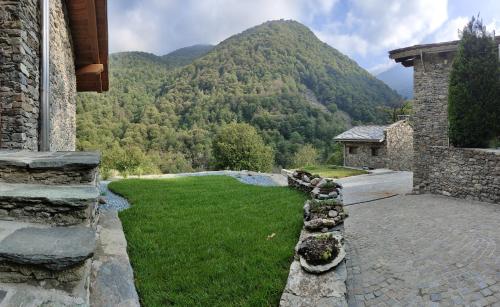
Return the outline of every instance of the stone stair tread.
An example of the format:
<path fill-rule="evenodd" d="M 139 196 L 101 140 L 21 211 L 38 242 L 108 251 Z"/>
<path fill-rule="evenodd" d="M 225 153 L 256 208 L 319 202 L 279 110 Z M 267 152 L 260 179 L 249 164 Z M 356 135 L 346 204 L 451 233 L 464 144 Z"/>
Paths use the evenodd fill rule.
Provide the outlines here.
<path fill-rule="evenodd" d="M 18 264 L 40 266 L 50 270 L 59 271 L 70 268 L 82 263 L 93 255 L 96 247 L 96 235 L 94 230 L 87 227 L 76 226 L 72 227 L 26 227 L 17 229 L 3 238 L 0 242 L 0 262 L 1 260 Z"/>
<path fill-rule="evenodd" d="M 99 195 L 99 189 L 93 185 L 86 185 L 82 184 L 76 185 L 52 185 L 34 184 L 12 183 L 0 183 L 0 199 L 5 198 L 33 198 L 38 199 L 42 198 L 52 200 L 65 200 L 69 201 L 74 200 L 89 200 L 96 199 Z"/>
<path fill-rule="evenodd" d="M 0 166 L 7 166 L 24 167 L 34 169 L 46 169 L 70 167 L 85 168 L 94 168 L 98 166 L 100 162 L 100 154 L 96 152 L 34 152 L 10 150 L 0 151 Z"/>

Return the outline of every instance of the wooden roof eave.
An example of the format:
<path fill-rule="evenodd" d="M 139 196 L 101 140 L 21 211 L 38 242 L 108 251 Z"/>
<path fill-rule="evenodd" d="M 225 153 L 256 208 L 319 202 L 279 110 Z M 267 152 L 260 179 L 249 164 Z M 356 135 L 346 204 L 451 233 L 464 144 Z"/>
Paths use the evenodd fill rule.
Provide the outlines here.
<path fill-rule="evenodd" d="M 109 87 L 108 82 L 108 40 L 107 17 L 107 5 L 106 0 L 71 0 L 66 2 L 68 10 L 75 57 L 75 66 L 77 73 L 77 91 L 94 91 L 98 92 L 107 91 Z"/>

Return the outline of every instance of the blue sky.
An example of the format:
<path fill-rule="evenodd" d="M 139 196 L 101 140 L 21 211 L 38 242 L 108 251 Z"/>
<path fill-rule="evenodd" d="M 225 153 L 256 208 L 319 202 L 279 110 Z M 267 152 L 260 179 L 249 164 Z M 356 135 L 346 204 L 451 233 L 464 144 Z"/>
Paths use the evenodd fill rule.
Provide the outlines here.
<path fill-rule="evenodd" d="M 110 51 L 145 51 L 161 55 L 182 47 L 198 44 L 216 44 L 228 37 L 269 20 L 282 19 L 294 19 L 306 25 L 322 40 L 356 60 L 360 65 L 375 74 L 383 71 L 395 64 L 387 59 L 387 52 L 393 49 L 416 44 L 452 40 L 458 38 L 458 29 L 463 27 L 472 15 L 480 14 L 489 30 L 500 29 L 500 15 L 495 16 L 500 10 L 500 0 L 352 0 L 348 1 L 344 0 L 109 0 L 109 13 Z"/>

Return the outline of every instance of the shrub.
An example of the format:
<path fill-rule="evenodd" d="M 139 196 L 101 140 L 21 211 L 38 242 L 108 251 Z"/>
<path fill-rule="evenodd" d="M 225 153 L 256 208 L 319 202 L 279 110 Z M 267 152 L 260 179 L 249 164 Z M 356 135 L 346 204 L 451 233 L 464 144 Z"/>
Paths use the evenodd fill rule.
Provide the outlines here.
<path fill-rule="evenodd" d="M 453 62 L 450 77 L 448 112 L 449 116 L 449 134 L 452 144 L 459 147 L 486 147 L 491 139 L 498 133 L 498 125 L 500 113 L 499 88 L 499 69 L 497 49 L 494 37 L 488 33 L 480 20 L 473 17 L 462 31 L 457 53 Z"/>
<path fill-rule="evenodd" d="M 294 155 L 292 159 L 292 163 L 293 167 L 312 166 L 316 165 L 318 160 L 318 153 L 316 149 L 310 144 L 306 144 L 298 149 L 298 150 Z"/>
<path fill-rule="evenodd" d="M 213 153 L 216 167 L 225 169 L 240 170 L 270 171 L 274 163 L 274 154 L 271 147 L 266 146 L 254 127 L 250 125 L 241 123 L 231 123 L 224 126 L 219 130 L 213 142 Z"/>

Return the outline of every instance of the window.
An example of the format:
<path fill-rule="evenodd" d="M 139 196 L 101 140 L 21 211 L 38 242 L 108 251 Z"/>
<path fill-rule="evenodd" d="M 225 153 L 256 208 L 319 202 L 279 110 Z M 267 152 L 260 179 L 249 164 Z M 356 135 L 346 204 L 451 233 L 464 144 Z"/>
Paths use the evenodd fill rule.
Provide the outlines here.
<path fill-rule="evenodd" d="M 380 152 L 380 147 L 372 147 L 371 150 L 371 155 L 374 156 L 379 156 Z"/>
<path fill-rule="evenodd" d="M 354 146 L 349 146 L 348 149 L 349 154 L 357 154 L 358 150 L 358 147 Z"/>

